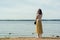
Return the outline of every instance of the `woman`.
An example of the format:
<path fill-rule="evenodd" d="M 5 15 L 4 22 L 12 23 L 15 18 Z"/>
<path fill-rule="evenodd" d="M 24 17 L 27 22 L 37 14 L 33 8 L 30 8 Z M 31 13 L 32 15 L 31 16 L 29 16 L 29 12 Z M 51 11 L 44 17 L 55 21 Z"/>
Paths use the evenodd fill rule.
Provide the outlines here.
<path fill-rule="evenodd" d="M 42 13 L 41 9 L 38 9 L 36 19 L 36 31 L 38 35 L 38 38 L 42 37 L 42 32 L 43 34 L 42 27 L 42 22 L 41 21 L 42 17 Z"/>

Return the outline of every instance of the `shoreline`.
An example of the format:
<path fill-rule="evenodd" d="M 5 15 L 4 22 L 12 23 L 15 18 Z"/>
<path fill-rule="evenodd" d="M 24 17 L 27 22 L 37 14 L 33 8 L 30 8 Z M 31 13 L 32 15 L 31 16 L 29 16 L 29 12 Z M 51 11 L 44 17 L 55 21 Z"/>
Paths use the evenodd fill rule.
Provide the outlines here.
<path fill-rule="evenodd" d="M 44 37 L 40 38 L 30 37 L 15 37 L 13 38 L 0 38 L 0 40 L 41 40 L 39 39 L 44 40 L 60 40 L 60 37 Z"/>

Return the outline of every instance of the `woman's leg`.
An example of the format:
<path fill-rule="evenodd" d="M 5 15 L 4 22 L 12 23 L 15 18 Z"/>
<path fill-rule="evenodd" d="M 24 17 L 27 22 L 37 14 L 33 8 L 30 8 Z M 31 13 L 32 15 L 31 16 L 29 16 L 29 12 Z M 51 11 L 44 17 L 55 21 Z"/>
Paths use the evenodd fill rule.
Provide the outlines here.
<path fill-rule="evenodd" d="M 42 34 L 39 35 L 41 39 L 42 35 Z"/>
<path fill-rule="evenodd" d="M 42 36 L 42 34 L 38 34 L 38 38 L 41 38 Z"/>
<path fill-rule="evenodd" d="M 40 34 L 38 34 L 38 38 L 40 38 Z"/>

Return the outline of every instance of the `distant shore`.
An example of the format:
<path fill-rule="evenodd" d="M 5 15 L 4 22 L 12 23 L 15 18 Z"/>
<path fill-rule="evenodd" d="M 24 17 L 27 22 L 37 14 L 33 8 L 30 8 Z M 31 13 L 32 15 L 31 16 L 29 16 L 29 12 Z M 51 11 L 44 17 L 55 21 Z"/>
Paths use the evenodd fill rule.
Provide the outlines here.
<path fill-rule="evenodd" d="M 6 20 L 0 20 L 1 21 L 36 21 L 33 19 L 26 19 L 16 20 L 18 19 L 14 20 L 15 19 L 11 20 L 13 19 L 9 20 L 8 19 Z M 42 21 L 60 21 L 60 19 L 42 19 Z"/>

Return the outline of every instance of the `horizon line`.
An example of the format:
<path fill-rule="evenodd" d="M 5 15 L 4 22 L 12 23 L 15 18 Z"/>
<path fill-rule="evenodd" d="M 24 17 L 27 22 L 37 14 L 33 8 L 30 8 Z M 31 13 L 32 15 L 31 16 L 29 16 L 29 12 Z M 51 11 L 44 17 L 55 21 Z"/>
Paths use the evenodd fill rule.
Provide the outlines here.
<path fill-rule="evenodd" d="M 5 20 L 0 19 L 0 21 L 35 21 L 35 19 L 3 19 Z M 60 21 L 60 19 L 42 19 L 42 21 Z"/>

